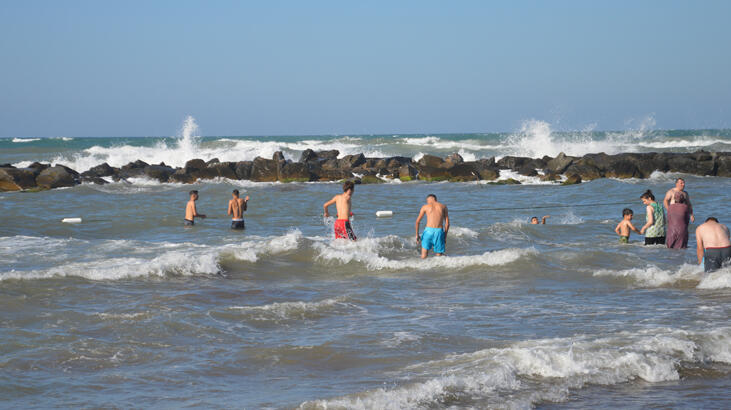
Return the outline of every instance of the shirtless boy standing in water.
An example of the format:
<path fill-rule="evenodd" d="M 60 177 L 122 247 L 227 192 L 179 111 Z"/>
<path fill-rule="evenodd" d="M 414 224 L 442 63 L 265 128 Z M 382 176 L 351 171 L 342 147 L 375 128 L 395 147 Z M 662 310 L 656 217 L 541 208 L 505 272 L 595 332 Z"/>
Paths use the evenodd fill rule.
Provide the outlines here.
<path fill-rule="evenodd" d="M 202 214 L 198 214 L 195 203 L 198 198 L 198 190 L 193 190 L 189 192 L 190 199 L 186 206 L 185 218 L 184 223 L 185 226 L 193 226 L 195 217 L 202 218 L 206 218 L 206 215 Z"/>
<path fill-rule="evenodd" d="M 435 194 L 429 194 L 426 199 L 427 204 L 422 207 L 415 223 L 416 238 L 417 242 L 421 242 L 421 258 L 426 259 L 429 250 L 433 249 L 436 256 L 441 256 L 445 253 L 446 239 L 450 224 L 447 207 L 443 204 L 438 202 Z M 426 213 L 427 218 L 427 222 L 422 238 L 419 237 L 420 222 Z"/>
<path fill-rule="evenodd" d="M 243 199 L 239 198 L 239 191 L 235 189 L 232 193 L 232 199 L 229 201 L 227 214 L 232 216 L 231 229 L 244 229 L 245 225 L 243 217 L 243 212 L 247 210 L 247 204 L 250 196 L 247 196 Z"/>
<path fill-rule="evenodd" d="M 351 181 L 346 181 L 343 185 L 343 194 L 336 195 L 329 201 L 323 204 L 324 212 L 324 217 L 329 217 L 328 207 L 333 204 L 336 204 L 337 214 L 337 220 L 335 221 L 334 228 L 335 238 L 349 239 L 353 241 L 357 239 L 355 234 L 353 232 L 349 219 L 353 214 L 351 211 L 351 200 L 354 189 L 354 183 Z"/>

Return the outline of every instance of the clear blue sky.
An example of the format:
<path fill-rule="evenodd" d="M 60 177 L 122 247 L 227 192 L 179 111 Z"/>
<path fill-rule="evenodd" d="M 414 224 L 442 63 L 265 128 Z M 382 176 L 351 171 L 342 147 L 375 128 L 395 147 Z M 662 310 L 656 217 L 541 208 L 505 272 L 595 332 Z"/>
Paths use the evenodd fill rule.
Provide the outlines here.
<path fill-rule="evenodd" d="M 600 129 L 624 129 L 631 120 L 654 114 L 658 128 L 731 128 L 731 1 L 358 1 L 270 1 L 248 2 L 208 1 L 1 1 L 0 17 L 0 136 L 173 136 L 186 114 L 196 116 L 204 135 L 242 135 L 476 132 L 516 130 L 526 118 L 546 119 L 558 128 L 581 128 L 593 123 Z"/>

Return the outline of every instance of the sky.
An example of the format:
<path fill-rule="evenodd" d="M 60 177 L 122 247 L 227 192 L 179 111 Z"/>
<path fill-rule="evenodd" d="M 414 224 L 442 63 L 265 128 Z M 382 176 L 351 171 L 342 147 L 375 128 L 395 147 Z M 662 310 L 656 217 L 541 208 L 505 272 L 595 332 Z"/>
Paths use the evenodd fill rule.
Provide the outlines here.
<path fill-rule="evenodd" d="M 428 1 L 257 1 L 0 1 L 0 137 L 33 136 L 174 136 L 187 114 L 195 117 L 204 136 L 488 132 L 515 131 L 528 119 L 548 121 L 554 129 L 632 129 L 651 118 L 657 129 L 731 128 L 731 1 Z"/>

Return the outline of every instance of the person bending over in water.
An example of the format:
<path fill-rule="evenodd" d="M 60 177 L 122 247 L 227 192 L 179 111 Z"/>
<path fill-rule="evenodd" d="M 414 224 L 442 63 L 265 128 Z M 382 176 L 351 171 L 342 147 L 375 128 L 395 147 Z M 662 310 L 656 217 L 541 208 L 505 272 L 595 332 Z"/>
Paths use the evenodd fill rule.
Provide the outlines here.
<path fill-rule="evenodd" d="M 709 217 L 705 222 L 696 228 L 697 254 L 699 264 L 704 264 L 704 272 L 710 272 L 719 269 L 725 264 L 731 263 L 731 244 L 729 228 L 724 225 L 719 223 L 715 217 Z"/>
<path fill-rule="evenodd" d="M 623 220 L 616 226 L 615 231 L 620 237 L 619 242 L 622 243 L 629 243 L 630 231 L 633 231 L 637 233 L 640 233 L 634 226 L 631 222 L 633 216 L 633 212 L 630 208 L 625 208 L 622 213 L 623 215 Z"/>
<path fill-rule="evenodd" d="M 343 194 L 336 195 L 329 201 L 323 204 L 325 218 L 329 216 L 328 207 L 333 204 L 336 204 L 337 214 L 337 219 L 334 225 L 334 230 L 335 238 L 349 239 L 353 241 L 358 240 L 352 229 L 349 218 L 354 214 L 351 211 L 351 200 L 354 190 L 354 183 L 351 181 L 346 181 L 343 185 Z"/>
<path fill-rule="evenodd" d="M 651 190 L 648 189 L 646 192 L 641 195 L 641 200 L 644 205 L 646 205 L 646 224 L 640 229 L 640 233 L 645 235 L 645 245 L 665 244 L 665 222 L 664 211 L 661 205 L 657 203 Z"/>
<path fill-rule="evenodd" d="M 195 217 L 202 218 L 206 218 L 206 215 L 197 213 L 197 211 L 195 203 L 198 199 L 198 190 L 193 190 L 189 192 L 190 199 L 186 205 L 186 209 L 184 223 L 185 226 L 193 226 L 195 222 L 194 221 Z"/>
<path fill-rule="evenodd" d="M 231 229 L 244 229 L 245 225 L 243 217 L 243 212 L 247 211 L 247 204 L 249 200 L 248 194 L 243 200 L 239 196 L 239 191 L 235 189 L 232 193 L 232 199 L 229 201 L 227 214 L 232 216 Z"/>
<path fill-rule="evenodd" d="M 530 223 L 533 224 L 546 224 L 546 219 L 550 217 L 549 215 L 544 215 L 546 216 L 543 216 L 539 223 L 539 221 L 538 217 L 534 216 L 531 219 Z"/>
<path fill-rule="evenodd" d="M 435 194 L 429 194 L 426 198 L 426 204 L 421 207 L 420 212 L 415 222 L 416 240 L 421 243 L 421 259 L 427 258 L 429 250 L 433 249 L 436 256 L 441 256 L 445 253 L 446 239 L 450 224 L 447 207 L 443 204 L 438 202 Z M 426 226 L 424 230 L 423 236 L 419 237 L 420 222 L 426 213 L 427 219 Z"/>

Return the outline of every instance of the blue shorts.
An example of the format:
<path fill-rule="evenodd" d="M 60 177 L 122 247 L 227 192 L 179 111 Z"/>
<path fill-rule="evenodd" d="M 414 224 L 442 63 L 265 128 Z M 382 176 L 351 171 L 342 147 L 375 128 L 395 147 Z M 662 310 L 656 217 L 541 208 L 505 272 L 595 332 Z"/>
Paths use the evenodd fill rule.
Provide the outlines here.
<path fill-rule="evenodd" d="M 433 249 L 435 253 L 445 253 L 445 234 L 443 228 L 436 228 L 426 227 L 421 238 L 421 245 L 423 249 L 429 250 Z"/>

